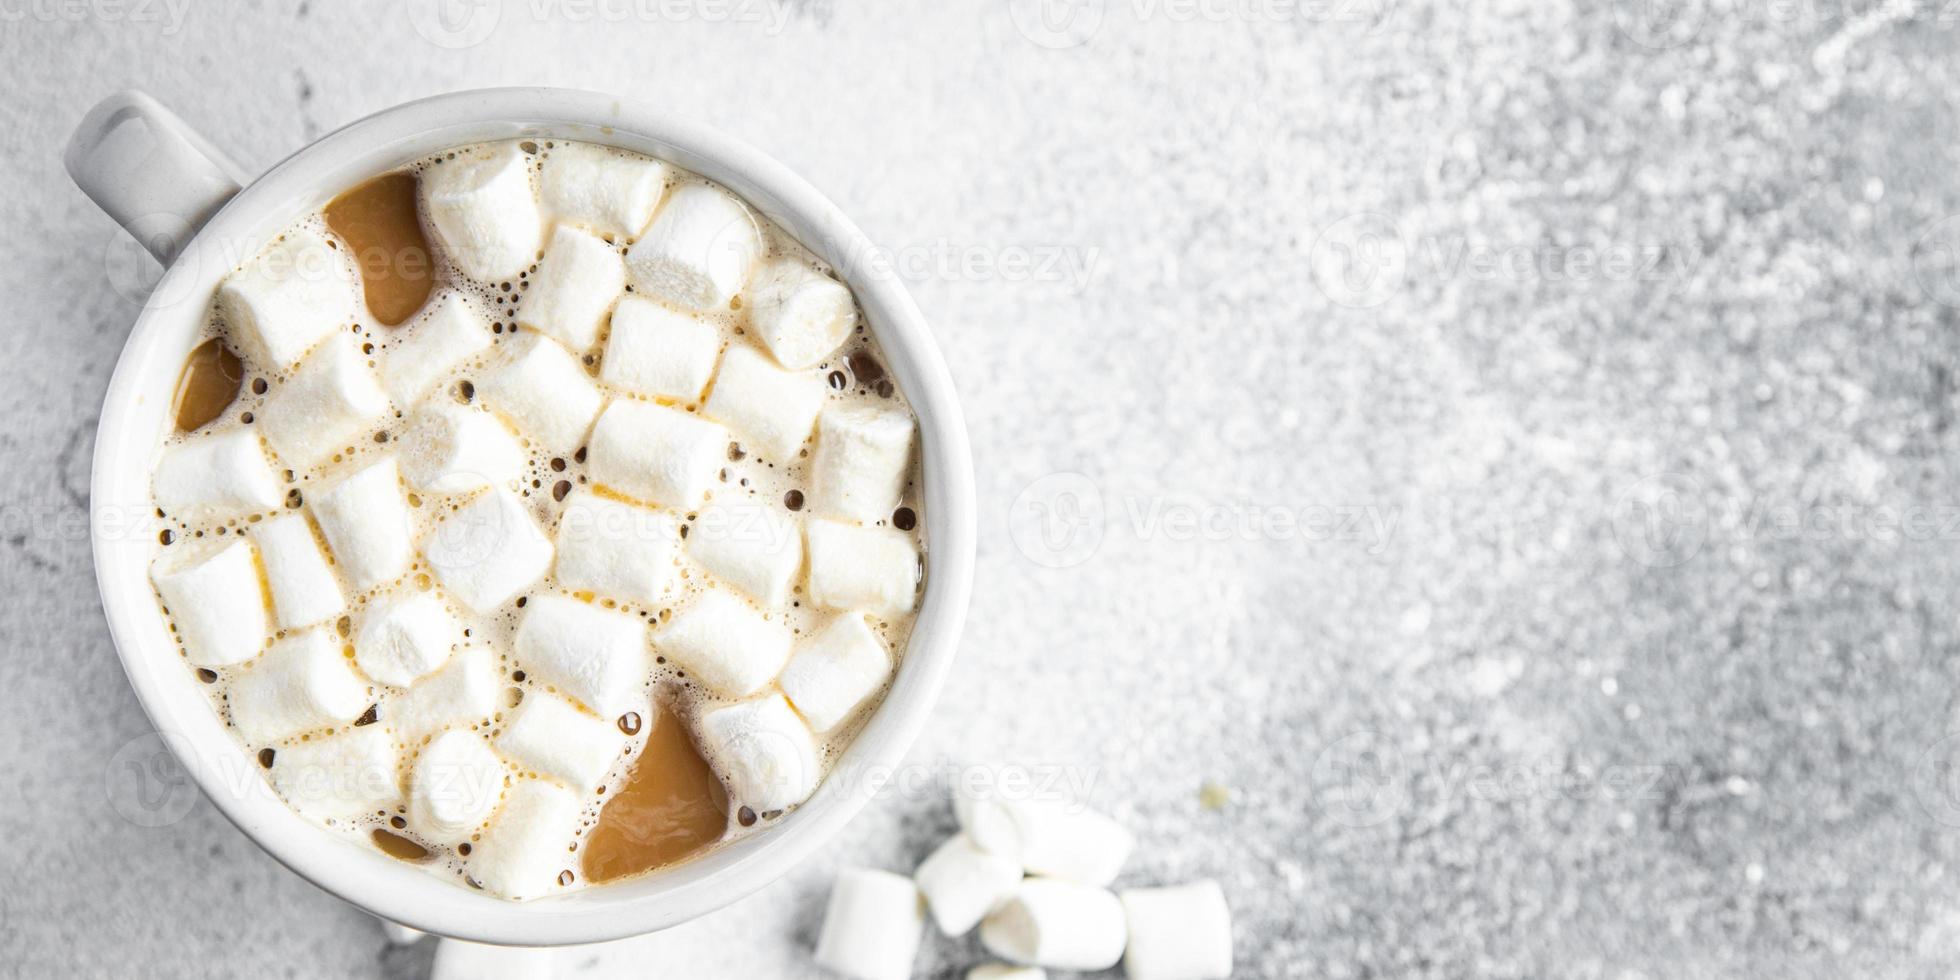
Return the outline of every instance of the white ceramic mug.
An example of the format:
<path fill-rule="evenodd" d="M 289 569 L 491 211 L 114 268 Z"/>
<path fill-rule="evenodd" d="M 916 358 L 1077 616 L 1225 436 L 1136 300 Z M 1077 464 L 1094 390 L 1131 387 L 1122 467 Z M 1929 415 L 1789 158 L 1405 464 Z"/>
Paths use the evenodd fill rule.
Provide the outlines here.
<path fill-rule="evenodd" d="M 955 653 L 970 591 L 974 551 L 974 487 L 967 435 L 948 371 L 915 305 L 899 282 L 873 269 L 871 243 L 836 207 L 795 174 L 746 144 L 643 105 L 600 94 L 533 87 L 459 92 L 394 107 L 326 135 L 251 181 L 174 115 L 140 92 L 112 95 L 83 118 L 65 156 L 75 182 L 168 266 L 128 338 L 102 407 L 92 473 L 91 526 L 99 589 L 114 642 L 139 701 L 184 766 L 227 817 L 286 866 L 341 898 L 386 919 L 428 932 L 487 943 L 530 946 L 599 942 L 666 928 L 732 902 L 774 880 L 829 839 L 886 781 L 925 722 Z M 158 546 L 148 490 L 151 467 L 170 424 L 175 387 L 219 280 L 290 222 L 360 182 L 446 147 L 518 137 L 561 138 L 609 144 L 658 157 L 713 179 L 747 200 L 838 270 L 848 282 L 919 420 L 929 577 L 912 637 L 886 699 L 813 797 L 766 831 L 649 876 L 526 903 L 510 903 L 461 887 L 307 823 L 273 795 L 246 749 L 226 730 L 172 640 L 147 577 Z"/>

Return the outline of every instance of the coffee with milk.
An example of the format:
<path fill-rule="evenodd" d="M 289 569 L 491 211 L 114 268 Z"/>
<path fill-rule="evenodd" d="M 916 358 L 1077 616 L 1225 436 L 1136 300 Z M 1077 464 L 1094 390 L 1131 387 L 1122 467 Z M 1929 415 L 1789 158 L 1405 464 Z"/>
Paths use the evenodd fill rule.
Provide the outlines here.
<path fill-rule="evenodd" d="M 846 287 L 806 250 L 729 191 L 659 160 L 582 142 L 523 140 L 454 148 L 352 188 L 295 222 L 226 277 L 212 301 L 207 335 L 184 364 L 173 429 L 158 448 L 152 492 L 165 523 L 151 577 L 184 661 L 276 792 L 304 818 L 431 872 L 511 900 L 533 899 L 670 866 L 768 825 L 809 798 L 882 696 L 904 651 L 926 573 L 914 418 Z"/>

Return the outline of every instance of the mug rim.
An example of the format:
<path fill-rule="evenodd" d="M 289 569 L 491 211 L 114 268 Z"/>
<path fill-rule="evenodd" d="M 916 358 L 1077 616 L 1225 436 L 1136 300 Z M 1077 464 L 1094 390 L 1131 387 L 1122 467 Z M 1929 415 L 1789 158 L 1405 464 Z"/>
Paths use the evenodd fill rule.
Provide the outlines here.
<path fill-rule="evenodd" d="M 361 909 L 422 931 L 484 943 L 533 946 L 597 942 L 657 931 L 725 906 L 767 885 L 823 845 L 882 788 L 926 722 L 956 653 L 972 582 L 975 542 L 975 490 L 966 431 L 950 373 L 923 317 L 900 281 L 872 271 L 873 243 L 839 209 L 804 179 L 746 142 L 644 104 L 593 91 L 529 87 L 465 90 L 404 103 L 359 119 L 302 147 L 245 185 L 204 224 L 158 281 L 123 346 L 103 401 L 91 476 L 91 534 L 98 588 L 119 661 L 155 731 L 221 813 L 257 844 L 303 878 Z M 244 746 L 225 727 L 170 639 L 147 575 L 157 547 L 154 535 L 128 533 L 130 515 L 149 515 L 148 480 L 162 436 L 154 420 L 167 412 L 176 364 L 159 387 L 156 368 L 189 317 L 200 323 L 219 278 L 293 220 L 361 180 L 447 147 L 529 135 L 599 142 L 653 155 L 725 185 L 828 263 L 850 287 L 917 419 L 929 574 L 914 628 L 890 688 L 813 796 L 769 830 L 636 878 L 526 902 L 512 902 L 476 892 L 352 842 L 300 816 L 272 793 Z"/>

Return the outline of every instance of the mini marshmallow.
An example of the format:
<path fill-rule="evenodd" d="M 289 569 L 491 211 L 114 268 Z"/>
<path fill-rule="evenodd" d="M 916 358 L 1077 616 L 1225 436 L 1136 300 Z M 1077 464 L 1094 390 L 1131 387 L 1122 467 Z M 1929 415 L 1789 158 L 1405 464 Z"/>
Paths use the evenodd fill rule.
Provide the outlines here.
<path fill-rule="evenodd" d="M 607 610 L 567 597 L 543 595 L 529 599 L 512 643 L 516 657 L 538 682 L 552 686 L 603 717 L 613 718 L 641 704 L 642 688 L 650 666 L 642 620 L 630 614 Z"/>
<path fill-rule="evenodd" d="M 517 312 L 518 324 L 549 335 L 577 354 L 586 352 L 596 343 L 602 325 L 625 286 L 625 268 L 619 252 L 605 241 L 577 228 L 561 224 L 552 234 L 551 242 L 522 295 Z"/>
<path fill-rule="evenodd" d="M 554 951 L 550 948 L 508 947 L 477 944 L 443 937 L 438 944 L 428 980 L 553 980 Z"/>
<path fill-rule="evenodd" d="M 389 402 L 368 362 L 348 335 L 336 334 L 303 360 L 292 376 L 275 389 L 259 413 L 259 427 L 268 444 L 283 462 L 296 469 L 309 469 L 358 442 L 365 441 L 366 431 L 380 424 L 389 413 Z"/>
<path fill-rule="evenodd" d="M 980 933 L 983 946 L 995 955 L 1017 963 L 1067 970 L 1092 971 L 1113 967 L 1123 956 L 1127 935 L 1124 911 L 1116 896 L 1103 889 L 1056 880 L 1032 878 L 1023 880 L 1008 899 L 982 922 Z"/>
<path fill-rule="evenodd" d="M 1225 980 L 1231 973 L 1233 953 L 1230 913 L 1223 892 L 1214 880 L 1180 886 L 1126 890 L 1118 895 L 1127 917 L 1128 947 L 1124 957 L 1124 972 L 1132 980 Z"/>
<path fill-rule="evenodd" d="M 445 252 L 465 276 L 489 282 L 512 279 L 532 264 L 543 242 L 543 224 L 532 190 L 527 156 L 514 144 L 504 143 L 480 155 L 450 159 L 427 168 L 419 176 L 422 210 L 435 229 Z"/>
<path fill-rule="evenodd" d="M 218 289 L 217 306 L 232 339 L 270 371 L 283 371 L 298 361 L 323 338 L 354 319 L 356 307 L 356 282 L 341 253 L 315 230 L 299 229 L 286 235 L 241 269 L 231 274 Z"/>
<path fill-rule="evenodd" d="M 1022 880 L 1022 869 L 1018 862 L 981 851 L 963 833 L 947 840 L 920 865 L 914 876 L 917 887 L 927 900 L 930 911 L 941 931 L 950 936 L 964 935 L 1013 893 Z"/>
<path fill-rule="evenodd" d="M 395 458 L 391 455 L 368 466 L 311 498 L 311 510 L 347 583 L 357 593 L 404 575 L 414 559 L 408 511 Z"/>
<path fill-rule="evenodd" d="M 893 666 L 889 653 L 862 613 L 844 613 L 798 646 L 780 677 L 780 684 L 786 696 L 817 733 L 828 733 L 849 719 L 863 702 L 889 677 Z"/>
<path fill-rule="evenodd" d="M 758 270 L 744 300 L 751 331 L 781 366 L 794 371 L 814 367 L 834 352 L 855 328 L 858 313 L 848 288 L 799 260 L 786 257 L 769 263 Z"/>
<path fill-rule="evenodd" d="M 608 384 L 641 395 L 697 401 L 712 375 L 723 342 L 717 329 L 698 318 L 635 295 L 624 296 L 615 308 L 599 377 Z"/>
<path fill-rule="evenodd" d="M 543 205 L 557 220 L 583 225 L 605 235 L 630 238 L 647 226 L 664 193 L 670 169 L 659 160 L 627 156 L 599 146 L 581 143 L 559 143 L 546 157 L 541 167 L 540 188 Z"/>
<path fill-rule="evenodd" d="M 413 488 L 432 493 L 462 493 L 489 485 L 507 485 L 521 478 L 525 464 L 524 450 L 503 423 L 492 415 L 445 399 L 426 404 L 413 416 L 399 443 L 402 474 Z"/>
<path fill-rule="evenodd" d="M 585 794 L 595 789 L 621 755 L 626 739 L 616 725 L 584 712 L 565 699 L 540 690 L 528 691 L 496 741 L 498 750 L 523 765 L 543 775 L 559 779 L 573 789 Z"/>
<path fill-rule="evenodd" d="M 914 421 L 903 411 L 840 404 L 825 407 L 817 422 L 818 437 L 811 468 L 813 506 L 818 513 L 863 522 L 873 522 L 888 517 L 897 506 L 907 478 Z"/>
<path fill-rule="evenodd" d="M 315 628 L 275 641 L 262 658 L 234 680 L 227 695 L 234 728 L 248 744 L 264 744 L 355 720 L 370 706 L 369 689 L 344 654 L 344 644 L 326 628 Z"/>
<path fill-rule="evenodd" d="M 613 500 L 582 488 L 569 495 L 555 534 L 556 576 L 562 587 L 651 606 L 662 601 L 674 577 L 674 560 L 680 539 L 680 524 L 670 513 Z"/>
<path fill-rule="evenodd" d="M 542 577 L 551 566 L 554 549 L 519 497 L 503 487 L 492 487 L 442 519 L 422 543 L 422 552 L 439 581 L 458 600 L 473 613 L 485 614 L 511 599 Z"/>
<path fill-rule="evenodd" d="M 506 791 L 503 803 L 467 859 L 466 873 L 478 884 L 493 893 L 515 900 L 529 900 L 549 893 L 556 885 L 561 872 L 575 867 L 579 857 L 569 849 L 578 834 L 581 811 L 580 802 L 573 794 L 552 782 L 534 779 L 519 779 Z"/>
<path fill-rule="evenodd" d="M 291 513 L 263 521 L 250 527 L 249 534 L 258 550 L 279 626 L 289 628 L 309 625 L 337 615 L 346 608 L 340 586 L 308 520 L 303 513 Z"/>
<path fill-rule="evenodd" d="M 787 463 L 793 460 L 799 447 L 808 439 L 827 394 L 823 380 L 815 374 L 787 372 L 771 364 L 766 356 L 752 348 L 737 345 L 725 353 L 702 414 L 725 424 L 764 459 Z"/>
<path fill-rule="evenodd" d="M 151 578 L 168 611 L 189 662 L 200 667 L 227 666 L 249 660 L 264 649 L 269 624 L 252 546 L 240 537 L 218 546 L 199 549 L 187 547 L 167 552 L 152 565 Z"/>
<path fill-rule="evenodd" d="M 153 478 L 154 497 L 158 507 L 174 517 L 191 516 L 221 518 L 275 509 L 283 498 L 283 490 L 256 433 L 247 427 L 218 435 L 198 435 L 165 450 L 158 461 Z"/>
<path fill-rule="evenodd" d="M 1029 873 L 1101 887 L 1114 879 L 1134 848 L 1134 836 L 1106 815 L 1057 799 L 1008 799 L 1000 796 L 955 795 L 955 811 L 963 830 L 983 849 L 1001 856 L 1018 859 Z"/>
<path fill-rule="evenodd" d="M 716 694 L 729 697 L 744 697 L 761 689 L 776 677 L 788 658 L 793 635 L 785 625 L 770 621 L 743 600 L 724 589 L 709 586 L 654 635 L 654 643 L 661 653 L 671 658 Z"/>
<path fill-rule="evenodd" d="M 813 792 L 820 777 L 817 749 L 809 729 L 779 693 L 740 702 L 706 712 L 700 717 L 698 735 L 704 757 L 723 781 L 735 806 L 746 805 L 759 813 L 782 809 L 803 802 Z"/>
<path fill-rule="evenodd" d="M 685 509 L 698 506 L 714 484 L 725 459 L 730 436 L 722 426 L 696 417 L 684 411 L 648 403 L 619 400 L 608 406 L 593 428 L 587 460 L 588 473 L 595 482 L 632 498 Z"/>
<path fill-rule="evenodd" d="M 903 980 L 910 977 L 924 928 L 919 894 L 910 880 L 885 871 L 862 868 L 841 870 L 833 884 L 815 951 L 816 962 L 827 969 L 860 980 Z"/>
<path fill-rule="evenodd" d="M 275 790 L 298 812 L 317 819 L 348 820 L 393 807 L 402 797 L 398 776 L 398 754 L 393 735 L 382 725 L 358 727 L 349 732 L 277 747 L 269 776 Z"/>
<path fill-rule="evenodd" d="M 479 734 L 465 731 L 451 731 L 440 735 L 422 750 L 410 774 L 409 819 L 417 833 L 434 842 L 452 844 L 465 840 L 489 819 L 503 795 L 507 770 L 503 762 Z"/>
<path fill-rule="evenodd" d="M 443 378 L 474 356 L 489 348 L 493 342 L 483 318 L 461 293 L 450 291 L 442 294 L 430 311 L 413 322 L 394 331 L 394 339 L 381 364 L 383 386 L 395 405 L 405 407 L 418 403 Z"/>
<path fill-rule="evenodd" d="M 410 742 L 444 729 L 461 728 L 483 722 L 499 709 L 503 680 L 494 651 L 479 646 L 454 655 L 445 666 L 414 684 L 408 691 L 384 702 L 380 709 L 381 719 Z"/>
<path fill-rule="evenodd" d="M 355 639 L 356 662 L 367 675 L 378 682 L 396 687 L 405 687 L 442 666 L 455 648 L 464 643 L 463 626 L 437 596 L 426 592 L 372 603 L 364 614 L 362 625 Z"/>
<path fill-rule="evenodd" d="M 780 609 L 803 562 L 802 531 L 781 507 L 767 503 L 742 502 L 727 504 L 712 504 L 700 510 L 687 538 L 688 554 L 704 568 L 750 597 L 766 610 Z"/>
<path fill-rule="evenodd" d="M 968 971 L 965 980 L 1047 980 L 1047 972 L 1037 967 L 1025 967 L 1006 964 L 995 963 L 976 966 Z"/>
<path fill-rule="evenodd" d="M 625 257 L 635 289 L 688 310 L 724 309 L 744 286 L 763 247 L 757 224 L 745 205 L 727 192 L 707 184 L 691 183 L 674 190 Z"/>
<path fill-rule="evenodd" d="M 486 403 L 539 445 L 553 452 L 569 452 L 582 441 L 605 400 L 575 356 L 548 338 L 538 334 L 528 334 L 513 341 L 500 363 L 479 385 Z"/>
<path fill-rule="evenodd" d="M 914 605 L 919 577 L 920 556 L 911 539 L 903 532 L 881 527 L 860 527 L 815 518 L 807 523 L 810 598 L 821 606 L 837 609 L 857 609 L 884 616 L 910 612 Z"/>

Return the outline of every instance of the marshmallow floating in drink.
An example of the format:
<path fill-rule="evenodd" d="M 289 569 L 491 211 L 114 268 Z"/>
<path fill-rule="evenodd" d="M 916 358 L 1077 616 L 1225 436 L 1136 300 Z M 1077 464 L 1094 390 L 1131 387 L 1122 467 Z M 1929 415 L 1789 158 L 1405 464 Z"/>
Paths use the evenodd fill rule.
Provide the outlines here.
<path fill-rule="evenodd" d="M 400 441 L 399 456 L 402 474 L 413 488 L 432 493 L 458 493 L 494 485 L 509 485 L 521 477 L 525 463 L 524 451 L 510 431 L 492 414 L 442 399 L 417 409 Z"/>
<path fill-rule="evenodd" d="M 441 667 L 463 640 L 463 626 L 434 594 L 419 593 L 408 596 L 378 600 L 368 605 L 355 641 L 356 661 L 361 670 L 377 682 L 404 688 Z"/>
<path fill-rule="evenodd" d="M 1229 910 L 1223 892 L 1215 882 L 1205 881 L 1181 886 L 1125 890 L 1118 895 L 1126 915 L 1128 942 L 1123 967 L 1129 980 L 1223 980 L 1231 974 L 1233 952 Z"/>
<path fill-rule="evenodd" d="M 513 643 L 516 658 L 529 673 L 603 717 L 614 718 L 641 705 L 643 682 L 650 666 L 644 624 L 637 616 L 603 609 L 571 598 L 545 595 L 531 598 L 523 611 Z"/>
<path fill-rule="evenodd" d="M 561 587 L 652 607 L 664 598 L 675 575 L 675 556 L 681 539 L 679 522 L 668 512 L 611 499 L 582 488 L 568 495 L 555 534 L 555 574 Z"/>
<path fill-rule="evenodd" d="M 167 449 L 158 460 L 153 480 L 154 497 L 158 507 L 173 517 L 225 518 L 276 509 L 285 494 L 256 433 L 248 428 L 222 434 L 194 436 Z"/>
<path fill-rule="evenodd" d="M 697 401 L 713 375 L 723 342 L 716 328 L 694 316 L 633 294 L 621 299 L 614 310 L 599 377 L 607 384 L 639 395 L 673 398 L 688 402 Z"/>
<path fill-rule="evenodd" d="M 311 509 L 339 569 L 354 592 L 362 592 L 402 576 L 413 562 L 410 520 L 395 458 L 391 455 L 340 480 L 311 498 Z"/>
<path fill-rule="evenodd" d="M 409 819 L 418 834 L 433 842 L 455 844 L 465 840 L 488 820 L 503 796 L 507 767 L 479 734 L 467 731 L 449 731 L 433 739 L 419 754 L 410 775 Z"/>
<path fill-rule="evenodd" d="M 449 291 L 442 294 L 429 311 L 408 325 L 398 328 L 381 364 L 382 384 L 395 405 L 405 407 L 421 401 L 442 379 L 491 346 L 493 341 L 482 317 L 459 292 Z"/>
<path fill-rule="evenodd" d="M 423 542 L 422 551 L 434 573 L 445 588 L 471 611 L 481 614 L 504 604 L 542 577 L 552 564 L 553 550 L 550 541 L 539 528 L 520 498 L 502 487 L 492 487 L 441 520 Z"/>
<path fill-rule="evenodd" d="M 690 528 L 687 543 L 688 555 L 713 575 L 744 593 L 764 609 L 779 609 L 786 601 L 792 584 L 803 563 L 802 533 L 785 510 L 773 504 L 745 502 L 709 505 L 701 510 Z"/>
<path fill-rule="evenodd" d="M 588 457 L 588 473 L 601 486 L 638 500 L 680 508 L 697 507 L 706 497 L 726 459 L 731 437 L 723 427 L 674 408 L 619 399 L 606 408 L 593 428 Z"/>
<path fill-rule="evenodd" d="M 550 338 L 537 334 L 528 334 L 511 343 L 500 361 L 479 385 L 486 403 L 536 444 L 549 451 L 567 453 L 580 444 L 605 400 L 576 358 Z"/>
<path fill-rule="evenodd" d="M 800 370 L 816 366 L 838 348 L 850 334 L 857 322 L 856 306 L 847 287 L 797 259 L 784 258 L 773 261 L 759 269 L 745 296 L 750 329 L 782 368 Z"/>
<path fill-rule="evenodd" d="M 538 779 L 519 779 L 507 790 L 504 801 L 468 857 L 465 872 L 486 890 L 510 899 L 525 900 L 541 897 L 558 884 L 560 874 L 576 865 L 578 859 L 568 848 L 578 829 L 582 809 L 578 796 L 554 783 Z"/>
<path fill-rule="evenodd" d="M 324 338 L 353 321 L 356 307 L 356 287 L 353 275 L 339 251 L 316 231 L 303 227 L 292 231 L 222 282 L 215 303 L 230 334 L 245 351 L 270 370 L 281 371 L 291 367 Z"/>
<path fill-rule="evenodd" d="M 764 248 L 755 220 L 745 205 L 721 189 L 702 183 L 690 183 L 672 191 L 649 225 L 625 255 L 629 273 L 636 290 L 687 310 L 725 309 L 748 280 L 752 267 Z"/>
<path fill-rule="evenodd" d="M 464 729 L 487 720 L 502 706 L 499 699 L 505 688 L 493 651 L 477 647 L 454 654 L 442 668 L 418 681 L 407 691 L 386 702 L 380 709 L 380 718 L 410 742 L 447 729 Z"/>
<path fill-rule="evenodd" d="M 892 670 L 891 656 L 862 613 L 848 612 L 839 615 L 819 631 L 799 644 L 780 676 L 780 684 L 788 699 L 817 733 L 827 733 L 845 722 L 885 682 Z"/>
<path fill-rule="evenodd" d="M 389 403 L 372 368 L 351 337 L 338 333 L 305 358 L 289 379 L 270 395 L 260 413 L 259 428 L 278 459 L 295 469 L 311 469 L 359 443 L 371 441 L 372 432 L 389 413 Z"/>
<path fill-rule="evenodd" d="M 597 233 L 618 238 L 632 238 L 648 225 L 665 191 L 671 168 L 660 161 L 625 155 L 594 145 L 560 141 L 547 155 L 541 167 L 540 186 L 542 204 L 555 220 L 581 225 Z"/>
<path fill-rule="evenodd" d="M 1068 970 L 1091 971 L 1111 968 L 1123 957 L 1127 936 L 1124 908 L 1115 895 L 1101 888 L 1052 879 L 1032 878 L 1024 879 L 996 910 L 983 919 L 980 931 L 982 944 L 989 952 L 1016 963 Z"/>
<path fill-rule="evenodd" d="M 918 889 L 926 898 L 930 912 L 941 931 L 950 936 L 964 935 L 1012 895 L 1022 880 L 1022 868 L 1017 861 L 988 853 L 975 846 L 969 837 L 961 833 L 947 840 L 920 865 L 914 876 Z"/>
<path fill-rule="evenodd" d="M 325 628 L 313 628 L 277 641 L 231 684 L 228 696 L 233 726 L 248 744 L 259 745 L 351 722 L 361 715 L 370 704 L 370 689 L 344 654 L 344 643 Z"/>
<path fill-rule="evenodd" d="M 185 549 L 163 555 L 151 567 L 151 578 L 168 610 L 189 662 L 200 667 L 228 666 L 253 658 L 264 648 L 269 624 L 252 546 L 240 537 L 219 545 Z"/>
<path fill-rule="evenodd" d="M 834 972 L 861 980 L 903 980 L 910 977 L 924 927 L 919 893 L 909 879 L 883 871 L 859 868 L 842 871 L 834 881 L 815 951 L 816 962 Z"/>
<path fill-rule="evenodd" d="M 615 302 L 625 288 L 625 270 L 619 251 L 603 240 L 579 228 L 561 225 L 554 230 L 549 244 L 518 305 L 518 324 L 551 337 L 576 354 L 591 350 Z"/>
<path fill-rule="evenodd" d="M 765 459 L 780 463 L 790 460 L 809 436 L 827 393 L 823 380 L 815 374 L 786 371 L 771 364 L 766 356 L 747 346 L 733 346 L 724 354 L 712 390 L 703 408 L 704 415 L 726 425 L 744 444 Z"/>
<path fill-rule="evenodd" d="M 756 692 L 775 679 L 788 658 L 793 636 L 787 627 L 769 620 L 741 598 L 719 587 L 708 587 L 653 636 L 655 647 L 714 693 L 728 697 L 743 697 Z"/>
<path fill-rule="evenodd" d="M 821 775 L 816 746 L 808 728 L 780 694 L 772 694 L 703 712 L 697 731 L 704 756 L 728 789 L 732 805 L 747 806 L 759 813 L 782 809 L 803 802 L 815 788 Z"/>
<path fill-rule="evenodd" d="M 545 237 L 543 224 L 532 190 L 528 159 L 514 143 L 504 143 L 432 164 L 418 176 L 423 210 L 435 230 L 445 253 L 464 276 L 487 282 L 514 279 L 534 262 Z"/>
<path fill-rule="evenodd" d="M 832 405 L 822 410 L 817 423 L 817 442 L 812 461 L 813 503 L 818 514 L 868 523 L 887 518 L 897 506 L 907 478 L 914 422 L 907 413 L 870 406 Z"/>
<path fill-rule="evenodd" d="M 344 733 L 281 746 L 275 750 L 270 776 L 274 788 L 298 812 L 316 819 L 348 820 L 394 806 L 403 799 L 398 776 L 398 751 L 392 734 L 383 726 L 370 724 Z"/>
<path fill-rule="evenodd" d="M 919 580 L 919 555 L 909 535 L 888 528 L 860 527 L 823 519 L 812 519 L 807 525 L 810 598 L 820 606 L 843 610 L 862 610 L 887 617 L 912 611 Z"/>
<path fill-rule="evenodd" d="M 528 693 L 508 719 L 496 747 L 512 759 L 538 773 L 561 781 L 574 790 L 587 793 L 597 787 L 613 764 L 620 758 L 626 739 L 615 724 L 584 712 L 564 698 L 540 691 Z"/>
<path fill-rule="evenodd" d="M 278 622 L 281 627 L 292 628 L 313 624 L 337 615 L 345 609 L 345 601 L 338 582 L 309 521 L 303 513 L 290 513 L 251 525 L 249 534 L 258 551 Z"/>

